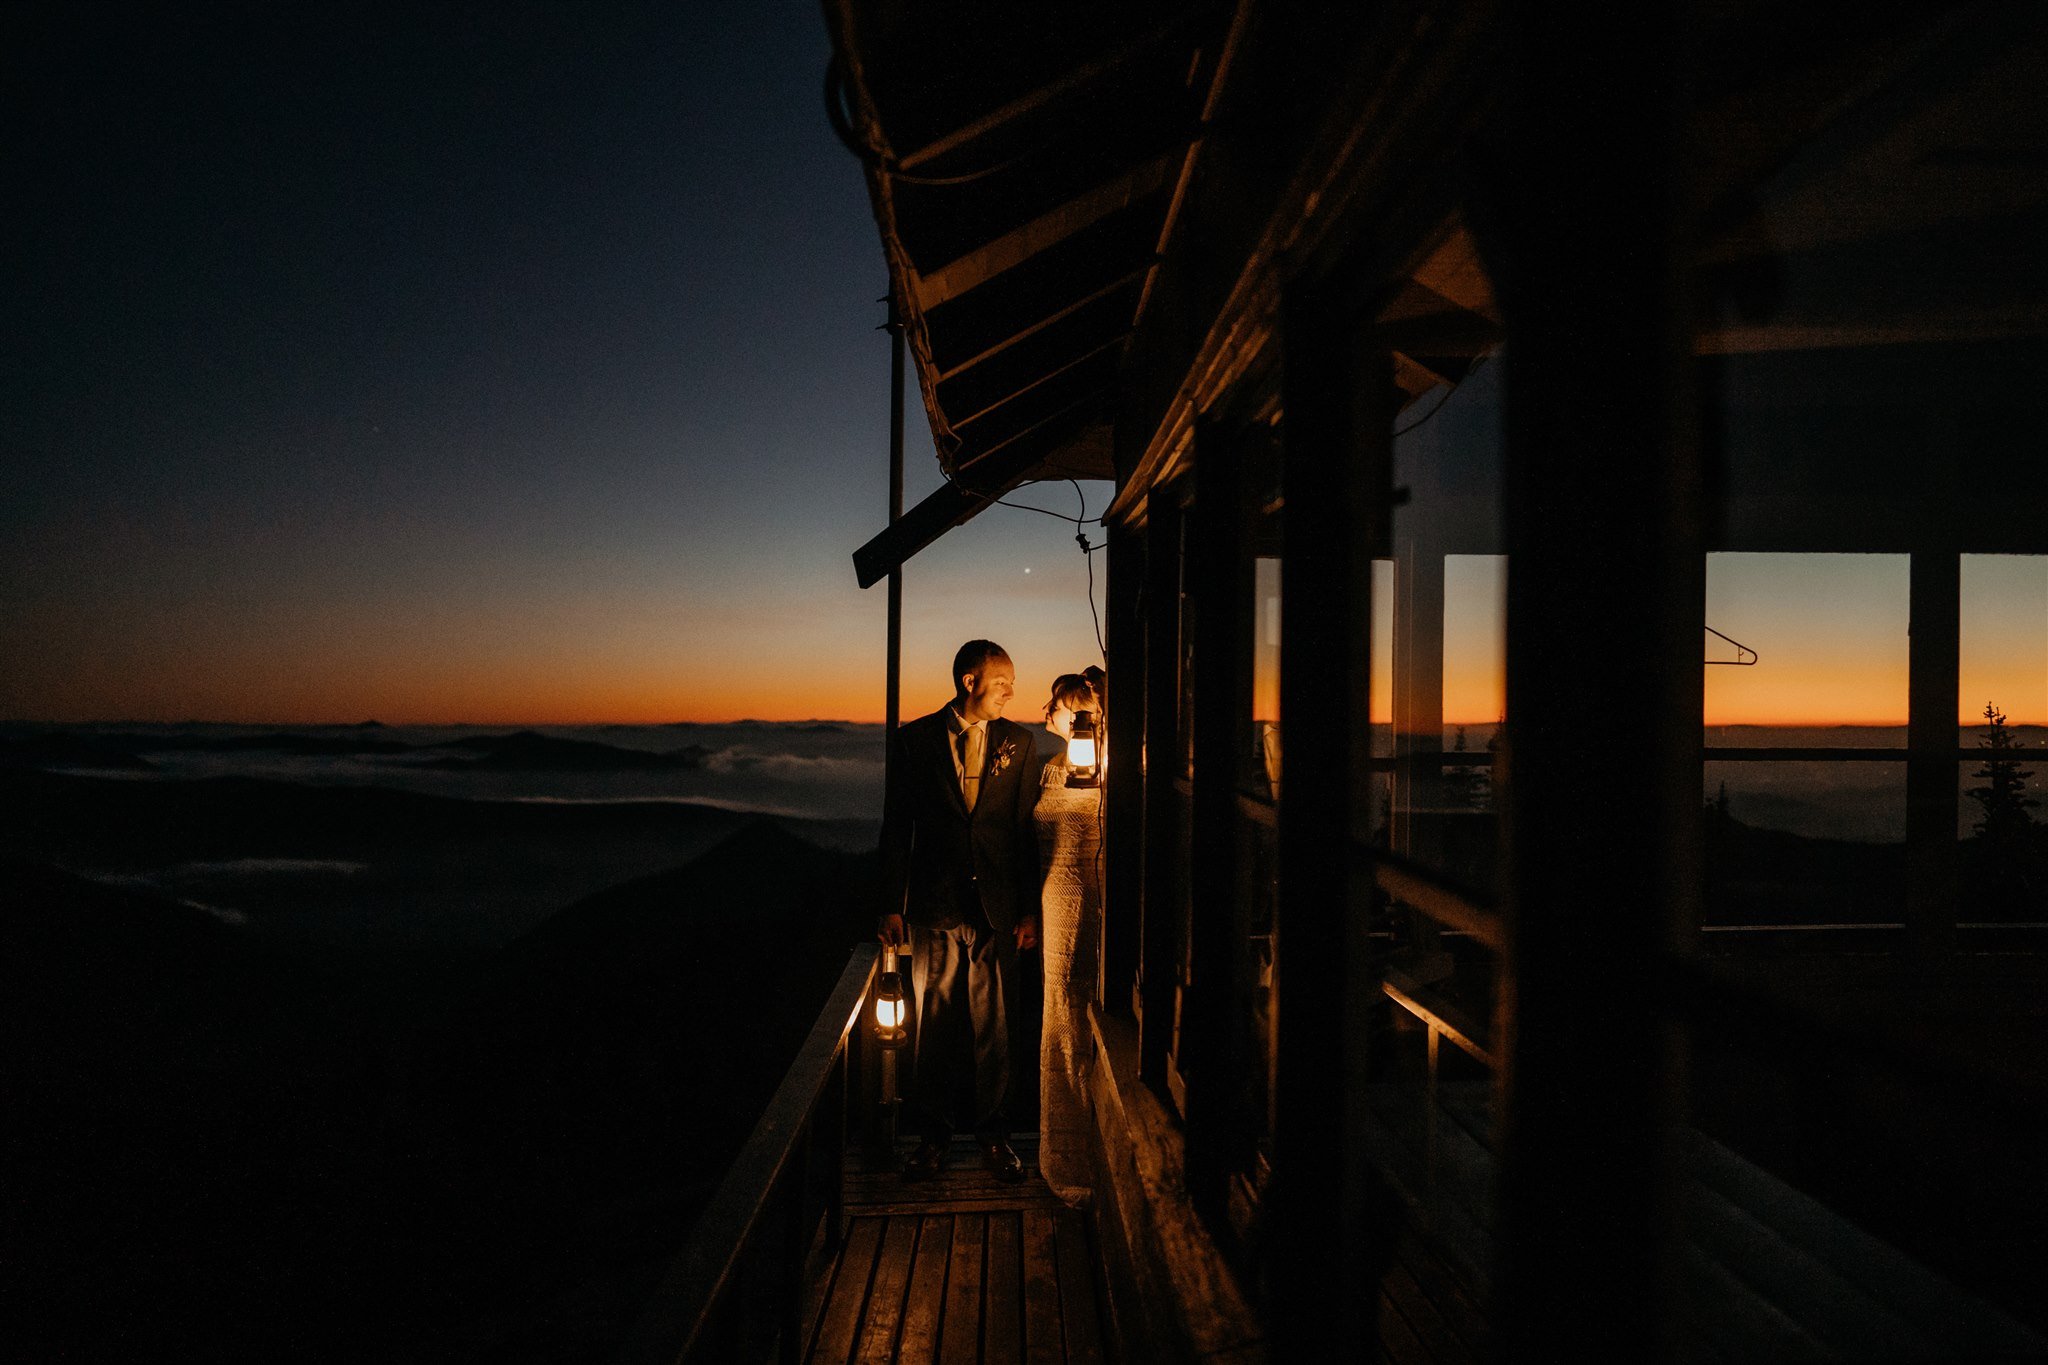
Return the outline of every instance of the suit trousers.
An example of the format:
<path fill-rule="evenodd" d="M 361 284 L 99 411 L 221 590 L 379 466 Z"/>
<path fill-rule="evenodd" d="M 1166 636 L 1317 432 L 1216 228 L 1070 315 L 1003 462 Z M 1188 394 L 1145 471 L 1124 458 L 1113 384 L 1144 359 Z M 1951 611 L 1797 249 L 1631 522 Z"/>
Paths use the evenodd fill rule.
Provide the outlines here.
<path fill-rule="evenodd" d="M 1008 1104 L 1011 1075 L 1009 1032 L 1014 997 L 1017 954 L 999 941 L 997 932 L 982 922 L 943 929 L 911 928 L 912 982 L 918 1004 L 913 1081 L 909 1098 L 910 1117 L 925 1140 L 943 1144 L 968 1119 L 980 1141 L 1007 1139 L 1010 1127 Z"/>

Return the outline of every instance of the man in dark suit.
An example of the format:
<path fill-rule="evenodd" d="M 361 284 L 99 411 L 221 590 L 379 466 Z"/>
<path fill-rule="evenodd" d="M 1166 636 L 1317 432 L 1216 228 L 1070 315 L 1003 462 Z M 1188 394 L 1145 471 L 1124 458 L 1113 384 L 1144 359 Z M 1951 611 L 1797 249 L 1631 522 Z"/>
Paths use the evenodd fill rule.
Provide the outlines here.
<path fill-rule="evenodd" d="M 1020 997 L 1019 954 L 1036 946 L 1040 885 L 1034 809 L 1038 796 L 1038 763 L 1032 733 L 1000 716 L 1014 689 L 1014 666 L 1000 646 L 985 639 L 963 644 L 954 659 L 955 698 L 947 707 L 901 726 L 893 736 L 882 833 L 884 904 L 879 933 L 885 942 L 910 945 L 916 1009 L 914 1074 L 908 1108 L 924 1139 L 903 1167 L 906 1180 L 928 1177 L 943 1167 L 954 1128 L 972 1122 L 986 1167 L 1003 1180 L 1022 1180 L 1022 1165 L 1008 1143 L 1012 1086 L 1010 1030 Z M 1019 1067 L 1036 1057 L 1034 1046 L 1018 1048 Z"/>

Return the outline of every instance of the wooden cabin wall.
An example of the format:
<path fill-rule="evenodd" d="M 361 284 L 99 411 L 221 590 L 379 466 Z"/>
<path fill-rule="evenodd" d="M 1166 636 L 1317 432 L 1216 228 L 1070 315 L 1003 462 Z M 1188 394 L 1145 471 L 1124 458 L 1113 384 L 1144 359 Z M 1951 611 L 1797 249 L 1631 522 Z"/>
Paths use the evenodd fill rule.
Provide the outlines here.
<path fill-rule="evenodd" d="M 1495 1310 L 1503 1358 L 1662 1357 L 1673 1347 L 1673 1170 L 1668 1143 L 1683 1097 L 1681 1026 L 1715 1027 L 1669 999 L 1670 965 L 1698 942 L 1706 556 L 1713 550 L 1894 553 L 1911 555 L 1906 901 L 1911 954 L 1937 961 L 1956 943 L 1957 594 L 1961 554 L 2048 552 L 2048 463 L 2037 460 L 2044 344 L 2031 338 L 1781 349 L 1693 335 L 1696 275 L 1680 175 L 1679 39 L 1667 11 L 1583 16 L 1526 7 L 1501 121 L 1443 135 L 1455 150 L 1383 201 L 1385 217 L 1344 219 L 1294 255 L 1272 251 L 1274 221 L 1305 210 L 1283 168 L 1317 143 L 1296 129 L 1256 119 L 1218 131 L 1132 359 L 1116 454 L 1144 561 L 1144 624 L 1121 647 L 1143 657 L 1142 848 L 1112 849 L 1116 867 L 1139 869 L 1142 934 L 1103 998 L 1112 1007 L 1135 976 L 1143 1071 L 1180 1113 L 1190 1189 L 1220 1247 L 1259 1294 L 1281 1355 L 1311 1361 L 1352 1354 L 1372 1333 L 1355 1302 L 1327 1292 L 1329 1267 L 1366 1282 L 1381 1248 L 1356 1111 L 1386 1025 L 1373 827 L 1380 772 L 1396 782 L 1388 852 L 1435 872 L 1475 865 L 1425 813 L 1442 806 L 1444 557 L 1510 554 L 1503 852 L 1495 880 L 1511 935 L 1493 1046 L 1505 1073 Z M 1470 355 L 1436 357 L 1463 383 L 1439 424 L 1393 440 L 1394 378 L 1415 366 L 1391 356 L 1384 307 L 1456 219 L 1473 225 L 1505 342 L 1475 376 Z M 1278 381 L 1286 473 L 1281 542 L 1284 775 L 1266 810 L 1242 778 L 1250 654 L 1248 410 Z M 1253 880 L 1245 822 L 1276 821 L 1279 889 L 1266 1040 L 1272 1102 L 1264 1136 L 1240 1089 L 1258 1039 L 1241 1014 Z M 1392 659 L 1369 657 L 1372 559 L 1390 559 L 1400 595 Z M 1367 679 L 1393 668 L 1397 752 L 1371 755 Z M 1263 1140 L 1271 1155 L 1271 1188 L 1246 1175 Z M 1618 21 L 1633 62 L 1610 64 Z M 1443 77 L 1442 98 L 1485 104 Z"/>

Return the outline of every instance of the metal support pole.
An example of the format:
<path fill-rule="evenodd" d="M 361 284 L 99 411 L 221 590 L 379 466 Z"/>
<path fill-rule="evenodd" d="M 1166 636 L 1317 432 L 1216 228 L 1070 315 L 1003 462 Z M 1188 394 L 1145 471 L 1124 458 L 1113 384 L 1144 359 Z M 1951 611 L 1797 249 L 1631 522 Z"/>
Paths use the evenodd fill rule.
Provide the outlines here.
<path fill-rule="evenodd" d="M 893 290 L 888 299 L 887 329 L 891 339 L 890 448 L 889 521 L 892 526 L 902 517 L 904 492 L 905 380 L 905 340 Z M 885 733 L 892 735 L 900 721 L 902 606 L 902 572 L 900 564 L 890 570 L 887 585 L 887 643 Z"/>
<path fill-rule="evenodd" d="M 871 1162 L 893 1166 L 898 1118 L 896 1057 L 893 1050 L 876 1045 L 865 1049 L 866 1056 L 879 1058 L 879 1066 L 861 1068 L 860 1092 L 868 1122 L 867 1156 Z M 905 335 L 893 289 L 887 297 L 886 329 L 890 337 L 891 354 L 889 458 L 889 521 L 892 526 L 902 517 L 904 493 L 905 387 Z M 888 573 L 885 690 L 885 784 L 892 787 L 897 778 L 894 736 L 901 717 L 902 573 L 900 562 Z M 872 1017 L 864 1019 L 857 1032 L 865 1040 L 875 1025 Z M 913 996 L 906 1007 L 914 1014 L 917 1006 Z M 885 956 L 884 962 L 893 963 L 893 956 Z"/>

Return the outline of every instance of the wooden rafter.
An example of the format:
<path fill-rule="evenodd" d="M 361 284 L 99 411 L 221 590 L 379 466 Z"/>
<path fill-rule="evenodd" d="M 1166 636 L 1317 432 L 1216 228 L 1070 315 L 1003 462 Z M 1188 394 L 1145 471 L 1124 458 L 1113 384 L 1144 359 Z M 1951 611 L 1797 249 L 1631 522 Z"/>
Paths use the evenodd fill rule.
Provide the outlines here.
<path fill-rule="evenodd" d="M 1109 295 L 1134 283 L 1145 270 L 1149 269 L 1149 265 L 1128 272 L 1063 306 L 954 365 L 937 375 L 937 382 L 943 383 L 956 377 Z"/>
<path fill-rule="evenodd" d="M 1123 342 L 1128 334 L 1120 332 L 1103 340 L 1055 367 L 1022 384 L 1010 389 L 1000 397 L 971 413 L 950 418 L 956 432 L 964 430 L 971 424 L 1087 363 Z"/>
<path fill-rule="evenodd" d="M 1063 75 L 899 157 L 895 165 L 901 171 L 914 171 L 987 135 L 1054 104 L 1124 66 L 1134 58 L 1146 54 L 1186 22 L 1185 13 L 1121 45 L 1103 57 L 1075 66 Z"/>
<path fill-rule="evenodd" d="M 1173 192 L 1155 244 L 1151 268 L 1147 272 L 1133 316 L 1133 331 L 1141 323 L 1157 279 L 1158 267 L 1172 238 L 1189 192 L 1197 163 L 1235 56 L 1240 49 L 1248 25 L 1251 8 L 1250 0 L 1238 0 L 1202 103 L 1198 125 L 1203 131 L 1186 148 L 1177 171 Z"/>
<path fill-rule="evenodd" d="M 1176 151 L 1146 161 L 1009 232 L 928 273 L 920 273 L 913 286 L 922 310 L 931 310 L 1013 268 L 1159 189 L 1174 172 L 1182 153 Z"/>

